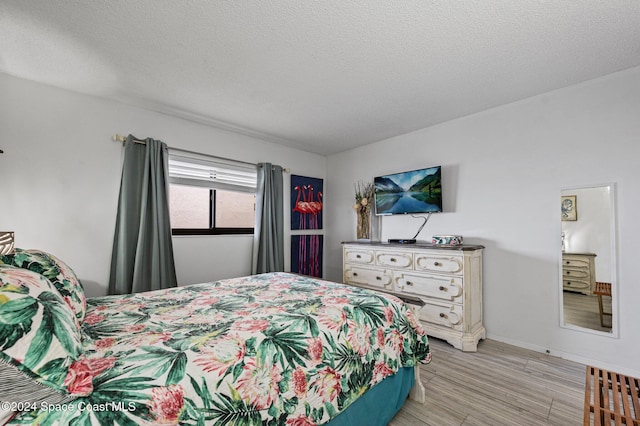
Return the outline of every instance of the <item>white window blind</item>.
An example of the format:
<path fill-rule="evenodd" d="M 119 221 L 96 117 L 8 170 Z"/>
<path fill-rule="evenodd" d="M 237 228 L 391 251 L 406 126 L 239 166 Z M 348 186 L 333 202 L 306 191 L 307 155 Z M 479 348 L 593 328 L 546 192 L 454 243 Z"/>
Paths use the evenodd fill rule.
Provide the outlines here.
<path fill-rule="evenodd" d="M 257 166 L 241 162 L 180 151 L 170 149 L 168 162 L 169 170 L 169 182 L 175 184 L 243 192 L 255 193 L 257 184 Z"/>

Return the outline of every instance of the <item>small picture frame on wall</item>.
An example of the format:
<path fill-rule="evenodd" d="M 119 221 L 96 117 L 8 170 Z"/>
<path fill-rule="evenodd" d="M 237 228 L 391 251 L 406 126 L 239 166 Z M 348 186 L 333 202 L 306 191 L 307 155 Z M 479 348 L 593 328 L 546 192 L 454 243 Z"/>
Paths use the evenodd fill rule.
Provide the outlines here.
<path fill-rule="evenodd" d="M 577 195 L 566 195 L 561 197 L 561 221 L 577 221 Z"/>

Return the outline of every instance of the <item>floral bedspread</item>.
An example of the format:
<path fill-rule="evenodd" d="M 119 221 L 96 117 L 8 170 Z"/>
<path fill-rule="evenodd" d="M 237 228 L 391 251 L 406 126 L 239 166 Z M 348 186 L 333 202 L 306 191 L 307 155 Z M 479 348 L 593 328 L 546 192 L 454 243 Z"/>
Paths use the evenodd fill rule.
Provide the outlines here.
<path fill-rule="evenodd" d="M 84 357 L 72 364 L 74 394 L 87 394 L 65 405 L 23 413 L 10 424 L 130 424 L 249 425 L 253 424 L 284 425 L 317 425 L 325 423 L 345 409 L 368 389 L 399 369 L 431 360 L 427 337 L 411 311 L 396 298 L 325 281 L 284 273 L 272 273 L 139 294 L 89 299 L 87 312 L 82 327 Z"/>

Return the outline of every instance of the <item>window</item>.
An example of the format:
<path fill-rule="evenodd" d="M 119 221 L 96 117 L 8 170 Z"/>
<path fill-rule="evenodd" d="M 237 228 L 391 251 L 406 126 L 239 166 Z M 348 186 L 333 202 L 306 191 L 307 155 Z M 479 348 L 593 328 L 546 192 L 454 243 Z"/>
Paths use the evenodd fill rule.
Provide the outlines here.
<path fill-rule="evenodd" d="M 170 206 L 170 216 L 174 235 L 252 234 L 254 229 L 255 215 L 256 166 L 190 153 L 184 154 L 180 151 L 170 150 L 169 159 Z"/>

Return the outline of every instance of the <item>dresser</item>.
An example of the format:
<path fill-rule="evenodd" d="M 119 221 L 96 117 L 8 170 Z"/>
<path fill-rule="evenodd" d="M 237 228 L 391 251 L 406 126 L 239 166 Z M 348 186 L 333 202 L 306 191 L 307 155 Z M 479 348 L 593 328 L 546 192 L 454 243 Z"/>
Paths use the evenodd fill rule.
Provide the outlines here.
<path fill-rule="evenodd" d="M 486 333 L 482 320 L 482 255 L 484 247 L 477 245 L 448 246 L 429 244 L 398 244 L 375 242 L 344 242 L 343 247 L 343 282 L 351 285 L 403 295 L 417 297 L 425 303 L 417 312 L 428 335 L 445 340 L 453 346 L 463 351 L 476 351 L 479 340 L 485 338 Z"/>
<path fill-rule="evenodd" d="M 595 260 L 596 254 L 592 253 L 572 253 L 564 252 L 562 255 L 562 264 L 563 290 L 578 292 L 588 295 L 592 295 L 595 288 Z"/>

